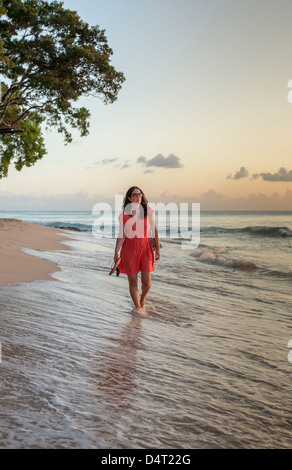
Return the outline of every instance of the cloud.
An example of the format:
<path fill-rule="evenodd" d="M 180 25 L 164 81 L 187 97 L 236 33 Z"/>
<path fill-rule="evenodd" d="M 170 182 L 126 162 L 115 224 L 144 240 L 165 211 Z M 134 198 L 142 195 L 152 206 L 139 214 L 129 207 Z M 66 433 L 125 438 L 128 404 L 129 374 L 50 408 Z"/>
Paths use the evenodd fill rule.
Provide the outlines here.
<path fill-rule="evenodd" d="M 289 171 L 283 167 L 279 169 L 277 173 L 271 174 L 273 173 L 262 173 L 254 174 L 252 178 L 256 179 L 261 177 L 264 181 L 277 182 L 291 182 L 292 180 L 292 170 Z"/>
<path fill-rule="evenodd" d="M 180 168 L 184 165 L 180 162 L 180 158 L 173 154 L 168 155 L 168 157 L 165 157 L 161 154 L 157 155 L 151 159 L 147 160 L 145 156 L 140 156 L 137 160 L 137 162 L 142 164 L 147 167 L 151 167 L 170 168 Z"/>
<path fill-rule="evenodd" d="M 104 166 L 114 164 L 113 167 L 124 169 L 130 167 L 129 160 L 124 160 L 124 162 L 120 162 L 119 158 L 110 158 L 108 159 L 104 159 L 100 161 L 96 161 L 92 164 L 97 165 L 102 165 Z M 86 169 L 91 169 L 91 166 L 87 166 Z"/>
<path fill-rule="evenodd" d="M 127 162 L 129 161 L 124 161 L 126 162 L 120 165 L 115 165 L 121 169 L 129 168 L 131 165 Z"/>
<path fill-rule="evenodd" d="M 192 203 L 200 203 L 202 211 L 291 211 L 292 203 L 292 187 L 287 187 L 286 192 L 275 192 L 269 195 L 260 193 L 239 197 L 230 197 L 223 194 L 215 189 L 210 189 L 202 194 L 197 196 L 191 195 L 180 196 L 166 189 L 159 197 L 154 197 L 147 193 L 150 203 L 164 202 L 166 204 L 173 202 L 177 204 L 184 202 L 190 204 L 190 209 Z M 91 211 L 94 205 L 98 202 L 105 202 L 115 209 L 115 203 L 114 194 L 111 198 L 100 194 L 93 195 L 85 191 L 81 191 L 73 193 L 61 194 L 31 193 L 18 195 L 8 192 L 4 192 L 0 191 L 0 212 L 4 211 L 69 211 L 73 210 L 86 211 Z"/>
<path fill-rule="evenodd" d="M 169 190 L 165 190 L 162 194 L 161 192 L 160 198 L 161 202 L 167 203 L 170 202 L 175 202 L 180 199 L 180 198 L 171 191 Z"/>
<path fill-rule="evenodd" d="M 225 195 L 215 189 L 211 189 L 200 196 L 192 202 L 199 202 L 201 205 L 201 210 L 228 211 L 228 210 L 235 211 L 290 211 L 292 206 L 292 188 L 288 187 L 285 193 L 279 192 L 275 192 L 270 195 L 260 193 L 256 194 L 252 193 L 245 197 L 232 198 Z"/>
<path fill-rule="evenodd" d="M 99 201 L 112 203 L 113 198 L 109 199 L 100 194 L 98 195 L 92 195 L 85 191 L 80 190 L 80 192 L 60 194 L 35 193 L 19 194 L 19 195 L 8 192 L 0 192 L 0 211 L 46 211 L 67 211 L 75 210 L 84 211 L 91 211 L 93 206 Z"/>
<path fill-rule="evenodd" d="M 289 171 L 283 167 L 279 169 L 277 173 L 270 173 L 266 172 L 256 173 L 252 175 L 252 178 L 255 179 L 262 178 L 264 182 L 265 181 L 274 182 L 291 182 L 292 180 L 292 170 Z M 229 179 L 238 180 L 243 178 L 247 178 L 249 176 L 249 172 L 247 168 L 243 167 L 241 167 L 239 171 L 237 171 L 233 176 L 228 174 L 227 179 Z"/>
<path fill-rule="evenodd" d="M 234 176 L 231 175 L 227 176 L 227 179 L 239 180 L 240 179 L 245 178 L 249 176 L 249 172 L 245 167 L 241 167 L 239 171 L 236 172 Z"/>
<path fill-rule="evenodd" d="M 107 165 L 115 162 L 118 161 L 118 158 L 112 158 L 110 159 L 103 159 L 102 161 L 98 161 L 94 162 L 95 164 L 100 165 Z"/>
<path fill-rule="evenodd" d="M 175 194 L 172 191 L 166 190 L 157 198 L 151 199 L 151 202 L 162 202 L 166 204 L 173 202 L 178 205 L 181 203 L 188 203 L 191 210 L 191 203 L 200 203 L 200 207 L 201 211 L 285 211 L 290 211 L 292 206 L 292 187 L 288 187 L 285 192 L 275 192 L 269 195 L 258 193 L 256 194 L 252 193 L 246 196 L 236 197 L 227 196 L 216 189 L 210 189 L 202 194 L 197 196 L 191 195 L 182 197 Z"/>

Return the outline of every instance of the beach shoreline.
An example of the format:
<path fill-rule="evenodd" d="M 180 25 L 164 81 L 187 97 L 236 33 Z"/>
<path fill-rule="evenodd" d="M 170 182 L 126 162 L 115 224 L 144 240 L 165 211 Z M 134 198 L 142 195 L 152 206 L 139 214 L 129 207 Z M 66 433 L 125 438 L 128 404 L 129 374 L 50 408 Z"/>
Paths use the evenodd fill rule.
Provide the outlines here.
<path fill-rule="evenodd" d="M 97 217 L 89 211 L 13 211 L 0 214 L 0 266 L 3 273 L 8 270 L 2 264 L 10 243 L 22 248 L 16 250 L 27 253 L 24 266 L 34 261 L 38 264 L 44 259 L 55 263 L 47 265 L 43 272 L 55 271 L 50 281 L 18 282 L 0 288 L 1 395 L 2 395 L 0 449 L 58 448 L 83 449 L 134 448 L 183 449 L 204 448 L 292 448 L 291 428 L 284 425 L 291 411 L 291 287 L 292 273 L 291 260 L 292 240 L 291 213 L 205 213 L 201 214 L 201 244 L 197 250 L 184 250 L 176 237 L 163 239 L 162 255 L 153 272 L 151 289 L 144 312 L 134 312 L 126 275 L 108 276 L 114 253 L 114 236 L 95 237 L 91 229 Z M 113 226 L 105 235 L 116 233 L 117 220 L 105 212 L 104 220 Z M 7 218 L 28 222 L 10 222 Z M 5 262 L 12 263 L 12 255 Z M 249 263 L 256 266 L 249 270 Z"/>
<path fill-rule="evenodd" d="M 0 286 L 5 286 L 15 283 L 26 283 L 41 280 L 53 280 L 52 273 L 61 270 L 56 263 L 25 253 L 22 249 L 31 249 L 43 251 L 70 250 L 70 248 L 62 242 L 70 239 L 58 229 L 30 223 L 17 219 L 6 219 L 0 219 Z"/>

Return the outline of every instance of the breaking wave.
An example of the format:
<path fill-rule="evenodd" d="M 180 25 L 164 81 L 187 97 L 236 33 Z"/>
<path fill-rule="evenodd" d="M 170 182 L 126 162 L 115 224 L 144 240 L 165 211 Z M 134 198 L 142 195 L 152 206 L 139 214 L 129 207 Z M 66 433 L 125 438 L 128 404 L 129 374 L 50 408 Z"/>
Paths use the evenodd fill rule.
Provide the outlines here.
<path fill-rule="evenodd" d="M 251 233 L 252 234 L 264 236 L 269 236 L 276 237 L 280 236 L 281 237 L 291 237 L 292 235 L 292 230 L 291 230 L 287 227 L 281 227 L 261 226 L 252 226 L 250 227 L 246 227 L 244 230 Z"/>
<path fill-rule="evenodd" d="M 292 237 L 292 231 L 290 228 L 281 226 L 250 226 L 242 228 L 228 228 L 212 226 L 213 227 L 201 227 L 201 232 L 204 232 L 205 234 L 212 233 L 217 234 L 215 233 L 225 234 L 223 233 L 230 234 L 234 234 L 243 233 L 253 235 L 269 237 Z"/>
<path fill-rule="evenodd" d="M 91 231 L 92 229 L 92 225 L 83 224 L 79 223 L 75 223 L 57 222 L 51 222 L 46 224 L 48 226 L 49 226 L 63 230 L 68 230 L 80 232 L 87 231 Z"/>
<path fill-rule="evenodd" d="M 217 247 L 213 248 L 208 248 L 203 250 L 199 252 L 194 252 L 190 255 L 194 257 L 199 261 L 208 264 L 219 265 L 225 267 L 244 270 L 253 270 L 257 269 L 257 265 L 254 263 L 249 261 L 237 260 L 228 258 L 222 255 L 222 253 L 226 253 L 229 249 L 226 247 Z"/>

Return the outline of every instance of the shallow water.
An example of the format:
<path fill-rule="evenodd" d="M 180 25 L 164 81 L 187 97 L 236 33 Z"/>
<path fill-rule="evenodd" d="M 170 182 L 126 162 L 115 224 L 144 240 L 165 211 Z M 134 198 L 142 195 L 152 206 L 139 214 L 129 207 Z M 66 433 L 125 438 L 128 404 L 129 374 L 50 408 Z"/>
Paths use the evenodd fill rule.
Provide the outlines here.
<path fill-rule="evenodd" d="M 90 232 L 69 232 L 71 251 L 49 252 L 41 254 L 47 259 L 58 262 L 62 270 L 54 274 L 54 280 L 1 287 L 0 305 L 2 358 L 0 366 L 1 380 L 1 415 L 0 448 L 290 448 L 292 444 L 291 391 L 292 365 L 288 360 L 288 341 L 292 339 L 291 322 L 291 237 L 271 233 L 255 233 L 245 228 L 260 226 L 292 227 L 285 213 L 274 218 L 268 215 L 237 215 L 207 214 L 203 221 L 200 246 L 195 250 L 183 250 L 176 240 L 163 240 L 162 257 L 156 265 L 146 310 L 139 312 L 133 310 L 125 275 L 108 277 L 108 272 L 112 261 L 114 240 L 105 238 L 95 239 Z"/>

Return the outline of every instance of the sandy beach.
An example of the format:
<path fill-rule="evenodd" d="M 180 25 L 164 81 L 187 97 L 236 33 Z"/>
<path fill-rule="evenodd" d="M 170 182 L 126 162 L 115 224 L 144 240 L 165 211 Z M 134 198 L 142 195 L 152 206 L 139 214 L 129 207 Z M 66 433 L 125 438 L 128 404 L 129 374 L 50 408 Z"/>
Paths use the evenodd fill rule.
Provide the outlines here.
<path fill-rule="evenodd" d="M 11 283 L 26 282 L 30 282 L 38 280 L 52 280 L 50 273 L 61 270 L 56 264 L 47 260 L 37 258 L 21 251 L 21 248 L 28 248 L 36 250 L 68 250 L 69 248 L 61 242 L 66 240 L 66 237 L 60 234 L 60 230 L 53 228 L 25 222 L 17 219 L 0 219 L 0 285 L 5 286 Z"/>

